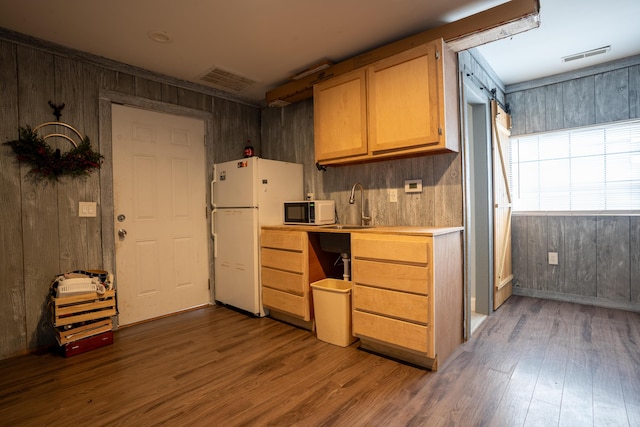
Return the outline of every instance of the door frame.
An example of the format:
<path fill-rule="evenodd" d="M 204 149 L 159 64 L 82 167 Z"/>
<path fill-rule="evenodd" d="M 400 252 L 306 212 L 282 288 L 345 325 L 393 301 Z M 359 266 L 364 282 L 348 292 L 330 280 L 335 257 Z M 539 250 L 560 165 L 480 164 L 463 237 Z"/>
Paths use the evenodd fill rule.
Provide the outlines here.
<path fill-rule="evenodd" d="M 208 112 L 125 94 L 118 92 L 106 90 L 102 90 L 99 95 L 99 148 L 106 166 L 100 169 L 100 201 L 103 268 L 114 274 L 117 288 L 117 275 L 115 259 L 115 241 L 113 177 L 113 166 L 112 155 L 113 151 L 112 134 L 112 118 L 111 107 L 113 103 L 119 104 L 129 107 L 144 109 L 156 112 L 200 119 L 204 121 L 205 129 L 205 189 L 209 189 L 209 184 L 212 178 L 212 168 L 208 166 L 213 164 L 212 152 L 213 128 L 213 114 Z M 207 250 L 209 263 L 208 267 L 209 281 L 213 276 L 213 246 L 212 241 L 209 237 Z M 211 205 L 210 192 L 205 191 L 207 206 Z M 211 217 L 207 212 L 207 229 L 211 230 Z M 213 295 L 210 289 L 209 303 L 213 303 Z"/>
<path fill-rule="evenodd" d="M 476 312 L 488 315 L 493 312 L 493 195 L 491 132 L 491 114 L 490 97 L 465 73 L 460 73 L 461 98 L 460 103 L 463 152 L 463 177 L 465 242 L 464 246 L 465 264 L 465 338 L 471 338 L 471 280 L 476 284 Z M 469 140 L 475 136 L 485 139 L 485 144 L 471 146 Z"/>

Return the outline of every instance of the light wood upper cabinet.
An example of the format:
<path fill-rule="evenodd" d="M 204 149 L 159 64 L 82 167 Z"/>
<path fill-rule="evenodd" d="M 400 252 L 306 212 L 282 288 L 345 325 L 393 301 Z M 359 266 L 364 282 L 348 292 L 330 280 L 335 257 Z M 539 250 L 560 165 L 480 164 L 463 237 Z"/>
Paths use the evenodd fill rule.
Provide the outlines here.
<path fill-rule="evenodd" d="M 354 156 L 367 155 L 366 87 L 365 70 L 356 70 L 356 71 L 339 76 L 314 89 L 314 117 L 320 116 L 322 120 L 315 120 L 314 127 L 316 161 Z"/>
<path fill-rule="evenodd" d="M 314 85 L 314 124 L 316 161 L 325 165 L 375 160 L 387 157 L 400 157 L 458 150 L 458 112 L 457 69 L 454 55 L 441 39 L 417 47 L 377 62 L 367 67 Z"/>
<path fill-rule="evenodd" d="M 436 47 L 434 42 L 378 62 L 367 69 L 369 127 L 369 149 L 373 154 L 382 151 L 433 145 L 440 142 L 439 128 L 441 128 L 439 101 L 439 90 L 437 70 Z"/>

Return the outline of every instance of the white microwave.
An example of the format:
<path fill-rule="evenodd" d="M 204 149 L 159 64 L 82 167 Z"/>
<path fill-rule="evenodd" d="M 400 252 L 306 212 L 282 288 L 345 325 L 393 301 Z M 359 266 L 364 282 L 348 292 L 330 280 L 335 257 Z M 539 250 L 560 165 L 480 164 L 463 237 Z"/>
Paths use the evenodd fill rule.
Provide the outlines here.
<path fill-rule="evenodd" d="M 309 200 L 307 201 L 288 201 L 284 202 L 284 224 L 295 225 L 325 225 L 335 223 L 335 202 L 332 200 Z"/>

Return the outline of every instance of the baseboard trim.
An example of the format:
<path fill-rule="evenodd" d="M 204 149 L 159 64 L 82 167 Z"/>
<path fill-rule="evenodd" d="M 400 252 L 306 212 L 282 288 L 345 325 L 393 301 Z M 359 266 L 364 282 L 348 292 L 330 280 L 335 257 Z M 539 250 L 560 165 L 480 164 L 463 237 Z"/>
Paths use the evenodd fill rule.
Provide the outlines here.
<path fill-rule="evenodd" d="M 636 312 L 640 313 L 640 303 L 636 303 L 619 301 L 613 301 L 595 297 L 567 294 L 556 292 L 531 289 L 514 286 L 513 289 L 513 295 L 532 297 L 580 304 Z"/>

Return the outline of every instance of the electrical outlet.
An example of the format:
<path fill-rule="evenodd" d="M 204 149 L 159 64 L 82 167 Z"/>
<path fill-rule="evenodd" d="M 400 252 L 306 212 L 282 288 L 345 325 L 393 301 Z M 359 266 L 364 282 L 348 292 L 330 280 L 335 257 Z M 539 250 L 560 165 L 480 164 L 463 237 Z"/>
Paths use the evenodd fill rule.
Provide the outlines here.
<path fill-rule="evenodd" d="M 398 201 L 397 189 L 393 188 L 391 189 L 389 189 L 389 201 L 392 203 L 397 203 Z"/>
<path fill-rule="evenodd" d="M 558 265 L 558 253 L 556 252 L 548 252 L 548 261 L 549 265 Z"/>

